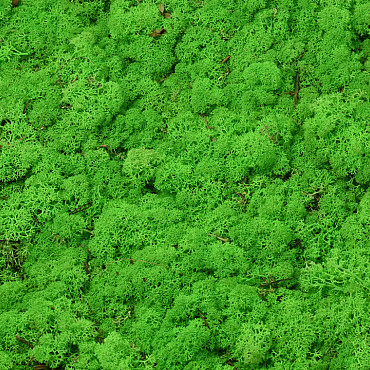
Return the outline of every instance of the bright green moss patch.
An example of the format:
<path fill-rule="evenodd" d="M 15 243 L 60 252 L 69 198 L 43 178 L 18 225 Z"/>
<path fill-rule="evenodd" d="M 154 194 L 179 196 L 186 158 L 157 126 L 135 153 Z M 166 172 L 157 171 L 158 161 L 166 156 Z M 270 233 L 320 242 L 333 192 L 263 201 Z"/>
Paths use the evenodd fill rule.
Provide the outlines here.
<path fill-rule="evenodd" d="M 370 369 L 369 275 L 370 175 L 369 147 L 370 95 L 370 11 L 368 1 L 242 0 L 170 0 L 164 4 L 151 0 L 69 0 L 51 1 L 21 0 L 13 8 L 11 0 L 0 1 L 0 369 L 43 368 L 109 370 L 138 368 L 155 369 Z"/>

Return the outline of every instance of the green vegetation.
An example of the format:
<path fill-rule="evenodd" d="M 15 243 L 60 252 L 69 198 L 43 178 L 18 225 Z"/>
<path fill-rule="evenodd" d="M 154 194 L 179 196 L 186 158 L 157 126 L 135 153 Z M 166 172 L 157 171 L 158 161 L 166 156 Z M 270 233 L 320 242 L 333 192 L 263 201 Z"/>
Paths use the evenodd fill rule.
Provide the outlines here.
<path fill-rule="evenodd" d="M 207 369 L 370 369 L 370 248 L 369 237 L 370 215 L 370 59 L 370 5 L 368 0 L 168 0 L 162 4 L 153 0 L 19 0 L 0 0 L 0 369 L 53 369 L 111 370 L 136 368 L 182 370 Z"/>

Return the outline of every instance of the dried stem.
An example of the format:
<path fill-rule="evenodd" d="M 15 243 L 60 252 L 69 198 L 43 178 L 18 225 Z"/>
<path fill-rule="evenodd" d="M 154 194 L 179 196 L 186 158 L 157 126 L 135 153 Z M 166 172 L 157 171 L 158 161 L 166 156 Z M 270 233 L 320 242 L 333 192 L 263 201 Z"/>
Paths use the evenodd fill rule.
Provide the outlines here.
<path fill-rule="evenodd" d="M 62 89 L 63 87 L 63 85 L 61 81 L 61 77 L 59 76 L 58 80 L 55 82 L 59 82 L 58 83 Z"/>
<path fill-rule="evenodd" d="M 230 59 L 231 55 L 228 56 L 221 62 L 222 64 L 226 62 L 226 61 Z"/>
<path fill-rule="evenodd" d="M 274 138 L 269 134 L 268 129 L 264 123 L 263 122 L 264 129 L 270 141 L 275 144 L 276 142 Z"/>
<path fill-rule="evenodd" d="M 23 109 L 23 114 L 25 114 L 28 108 L 30 101 L 31 103 L 31 98 L 26 104 L 24 110 Z"/>
<path fill-rule="evenodd" d="M 205 115 L 201 114 L 200 114 L 204 120 L 206 124 L 208 130 L 209 129 L 214 129 L 214 127 L 210 127 L 206 118 Z"/>
<path fill-rule="evenodd" d="M 299 71 L 298 69 L 296 76 L 295 86 L 294 97 L 294 108 L 293 110 L 297 109 L 296 108 L 298 98 L 299 88 Z"/>
<path fill-rule="evenodd" d="M 32 214 L 33 219 L 36 223 L 40 223 L 40 222 L 36 215 L 34 214 Z"/>
<path fill-rule="evenodd" d="M 69 215 L 70 215 L 83 211 L 87 209 L 92 206 L 92 201 L 90 201 L 85 204 L 81 206 L 80 206 L 74 210 L 69 213 Z"/>
<path fill-rule="evenodd" d="M 16 334 L 16 339 L 20 342 L 26 344 L 29 348 L 33 349 L 35 347 L 32 344 L 22 337 L 21 337 L 17 335 Z"/>
<path fill-rule="evenodd" d="M 170 77 L 168 76 L 164 78 L 159 81 L 157 81 L 157 83 L 161 83 Z"/>
<path fill-rule="evenodd" d="M 208 235 L 216 237 L 216 239 L 217 239 L 224 242 L 229 242 L 229 238 L 223 238 L 214 234 L 211 233 L 209 234 Z"/>
<path fill-rule="evenodd" d="M 199 313 L 206 327 L 210 330 L 210 328 L 205 318 L 199 308 L 197 307 Z"/>
<path fill-rule="evenodd" d="M 75 79 L 70 82 L 70 84 L 73 84 L 78 78 L 78 76 L 76 76 Z"/>
<path fill-rule="evenodd" d="M 279 283 L 284 281 L 291 280 L 291 278 L 285 278 L 287 279 L 282 279 L 274 281 L 270 281 L 262 284 L 258 286 L 259 288 L 264 287 L 265 287 Z"/>
<path fill-rule="evenodd" d="M 84 264 L 84 269 L 91 280 L 91 273 L 88 266 L 88 262 L 85 261 Z"/>

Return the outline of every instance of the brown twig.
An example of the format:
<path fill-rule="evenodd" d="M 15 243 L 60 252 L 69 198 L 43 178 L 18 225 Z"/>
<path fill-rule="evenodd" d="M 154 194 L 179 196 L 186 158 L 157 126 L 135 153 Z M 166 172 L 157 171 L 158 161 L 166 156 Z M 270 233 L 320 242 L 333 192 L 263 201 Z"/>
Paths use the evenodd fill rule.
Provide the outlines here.
<path fill-rule="evenodd" d="M 91 254 L 91 252 L 87 246 L 87 250 L 88 254 Z M 80 244 L 80 247 L 84 248 L 86 247 L 82 244 Z"/>
<path fill-rule="evenodd" d="M 210 330 L 210 328 L 205 318 L 199 308 L 197 307 L 199 313 L 206 327 Z"/>
<path fill-rule="evenodd" d="M 298 95 L 300 90 L 299 81 L 299 75 L 300 73 L 298 68 L 296 75 L 295 86 L 295 90 L 292 92 L 284 92 L 284 94 L 287 94 L 291 96 L 294 96 L 294 106 L 293 110 L 297 109 L 296 108 L 297 103 L 298 99 Z"/>
<path fill-rule="evenodd" d="M 273 137 L 269 134 L 268 129 L 264 123 L 263 122 L 264 129 L 270 141 L 275 144 L 276 142 L 274 138 L 275 137 Z"/>
<path fill-rule="evenodd" d="M 61 77 L 59 76 L 58 80 L 55 82 L 58 82 L 61 88 L 63 88 L 63 85 L 61 81 Z"/>
<path fill-rule="evenodd" d="M 157 81 L 157 83 L 161 83 L 170 77 L 168 76 L 159 81 Z"/>
<path fill-rule="evenodd" d="M 25 114 L 28 108 L 29 104 L 30 103 L 32 99 L 30 99 L 26 104 L 24 110 L 23 109 L 23 114 Z"/>
<path fill-rule="evenodd" d="M 232 360 L 228 360 L 227 363 L 229 366 L 234 366 L 234 364 L 230 361 Z M 235 366 L 234 369 L 236 369 Z"/>
<path fill-rule="evenodd" d="M 67 62 L 68 64 L 70 60 L 71 62 L 72 58 L 69 58 L 64 65 L 61 66 L 56 72 L 56 73 L 63 69 L 67 64 Z"/>
<path fill-rule="evenodd" d="M 234 364 L 230 359 L 228 360 L 227 360 L 226 364 L 228 364 L 230 366 L 234 366 Z M 226 356 L 232 356 L 227 352 L 223 355 L 219 357 L 222 359 Z M 237 370 L 235 366 L 234 368 L 236 370 Z"/>
<path fill-rule="evenodd" d="M 208 235 L 216 237 L 216 239 L 217 239 L 224 242 L 229 242 L 229 238 L 223 238 L 214 234 L 211 233 L 209 234 Z"/>
<path fill-rule="evenodd" d="M 291 278 L 285 278 L 287 279 L 282 279 L 274 281 L 270 281 L 262 284 L 257 287 L 261 287 L 259 288 L 264 287 L 276 284 L 284 281 L 291 280 Z"/>
<path fill-rule="evenodd" d="M 36 223 L 40 223 L 40 222 L 36 215 L 34 214 L 32 214 L 33 219 Z"/>
<path fill-rule="evenodd" d="M 16 339 L 20 342 L 26 344 L 29 348 L 33 349 L 35 347 L 32 344 L 22 337 L 21 337 L 17 335 L 16 334 Z"/>
<path fill-rule="evenodd" d="M 69 215 L 71 215 L 85 210 L 92 206 L 92 201 L 90 201 L 85 204 L 81 206 L 80 206 L 74 210 L 69 213 Z M 83 208 L 84 207 L 86 208 Z"/>
<path fill-rule="evenodd" d="M 295 87 L 294 96 L 294 106 L 293 110 L 297 109 L 296 108 L 298 98 L 299 88 L 299 68 L 296 75 Z"/>
<path fill-rule="evenodd" d="M 91 273 L 88 266 L 88 262 L 86 260 L 84 263 L 84 269 L 91 280 Z"/>
<path fill-rule="evenodd" d="M 248 199 L 244 196 L 246 195 L 243 195 L 247 193 L 242 194 L 243 193 L 236 192 L 235 194 L 239 196 L 242 199 L 238 200 L 238 204 L 242 206 L 245 206 L 248 201 Z"/>
<path fill-rule="evenodd" d="M 229 60 L 231 57 L 231 55 L 227 56 L 221 63 L 222 64 Z"/>
<path fill-rule="evenodd" d="M 206 124 L 208 130 L 209 129 L 214 129 L 214 127 L 210 127 L 206 118 L 205 115 L 201 114 L 200 114 L 204 120 Z"/>
<path fill-rule="evenodd" d="M 75 79 L 70 82 L 70 84 L 73 84 L 78 78 L 78 76 L 76 76 Z"/>

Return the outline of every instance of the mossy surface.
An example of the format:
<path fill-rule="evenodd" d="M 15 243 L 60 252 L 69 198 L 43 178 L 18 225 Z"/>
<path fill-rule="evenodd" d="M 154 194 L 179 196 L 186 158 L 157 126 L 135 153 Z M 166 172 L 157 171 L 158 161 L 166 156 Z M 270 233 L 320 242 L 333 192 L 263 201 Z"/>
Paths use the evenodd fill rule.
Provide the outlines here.
<path fill-rule="evenodd" d="M 0 0 L 0 369 L 163 369 L 370 369 L 369 317 L 370 269 L 369 260 L 370 190 L 369 130 L 370 114 L 370 10 L 368 0 L 169 0 L 163 3 L 151 0 L 19 0 Z"/>

